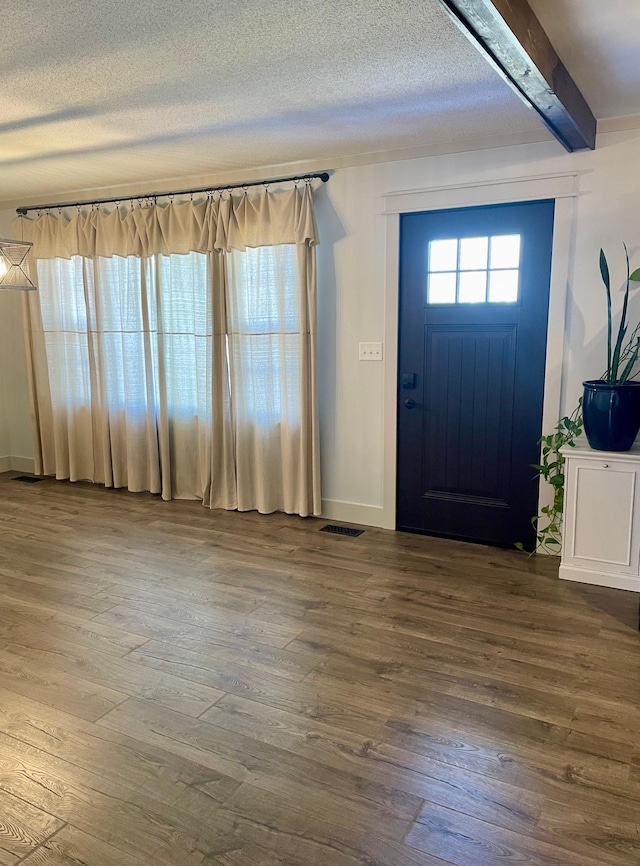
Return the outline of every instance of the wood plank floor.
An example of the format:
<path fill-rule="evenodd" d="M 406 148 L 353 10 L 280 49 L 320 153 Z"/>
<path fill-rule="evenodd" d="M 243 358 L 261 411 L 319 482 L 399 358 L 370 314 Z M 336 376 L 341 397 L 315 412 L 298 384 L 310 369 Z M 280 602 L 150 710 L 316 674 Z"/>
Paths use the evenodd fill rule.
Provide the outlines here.
<path fill-rule="evenodd" d="M 640 863 L 640 638 L 636 630 L 637 596 L 558 582 L 556 563 L 545 558 L 373 529 L 354 539 L 319 534 L 320 520 L 207 511 L 200 505 L 47 480 L 30 486 L 0 475 L 0 866 L 157 866 L 516 866 L 629 866 Z"/>

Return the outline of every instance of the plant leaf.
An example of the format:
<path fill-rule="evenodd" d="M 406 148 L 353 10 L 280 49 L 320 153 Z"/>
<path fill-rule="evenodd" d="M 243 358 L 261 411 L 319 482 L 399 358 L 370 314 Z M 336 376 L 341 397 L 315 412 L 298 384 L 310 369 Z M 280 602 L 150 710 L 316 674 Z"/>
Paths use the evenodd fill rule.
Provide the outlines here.
<path fill-rule="evenodd" d="M 610 384 L 614 384 L 619 383 L 618 370 L 620 363 L 620 355 L 621 347 L 627 329 L 623 325 L 624 317 L 626 317 L 626 304 L 627 300 L 626 297 L 623 309 L 623 318 L 621 321 L 619 330 L 611 362 L 610 377 L 611 375 Z"/>
<path fill-rule="evenodd" d="M 622 311 L 620 323 L 612 360 L 610 374 L 611 376 L 610 383 L 614 384 L 620 381 L 618 375 L 618 370 L 620 363 L 620 356 L 622 349 L 624 339 L 627 329 L 626 319 L 630 289 L 630 266 L 628 253 L 626 244 L 623 244 L 625 252 L 626 262 L 626 281 Z"/>
<path fill-rule="evenodd" d="M 604 253 L 603 249 L 600 249 L 600 256 L 599 261 L 601 276 L 606 288 L 610 290 L 610 277 L 608 265 L 606 257 Z"/>
<path fill-rule="evenodd" d="M 636 282 L 640 282 L 640 268 L 638 268 L 631 274 L 630 275 L 630 280 Z"/>
<path fill-rule="evenodd" d="M 638 355 L 640 351 L 640 338 L 639 338 L 623 371 L 620 377 L 620 383 L 623 383 L 627 381 L 638 358 Z"/>
<path fill-rule="evenodd" d="M 602 279 L 606 289 L 607 311 L 607 381 L 611 384 L 612 364 L 612 351 L 611 347 L 612 341 L 612 325 L 611 302 L 610 277 L 608 265 L 606 257 L 601 247 L 599 262 Z"/>

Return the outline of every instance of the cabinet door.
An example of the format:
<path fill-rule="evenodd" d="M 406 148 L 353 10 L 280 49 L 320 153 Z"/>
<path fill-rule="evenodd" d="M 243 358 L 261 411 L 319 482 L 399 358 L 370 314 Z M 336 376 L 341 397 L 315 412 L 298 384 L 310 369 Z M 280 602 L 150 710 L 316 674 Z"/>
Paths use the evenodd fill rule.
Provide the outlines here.
<path fill-rule="evenodd" d="M 564 526 L 563 563 L 579 567 L 607 572 L 638 574 L 640 534 L 634 530 L 634 515 L 639 513 L 639 488 L 636 462 L 574 457 L 567 457 L 567 464 L 565 518 Z"/>

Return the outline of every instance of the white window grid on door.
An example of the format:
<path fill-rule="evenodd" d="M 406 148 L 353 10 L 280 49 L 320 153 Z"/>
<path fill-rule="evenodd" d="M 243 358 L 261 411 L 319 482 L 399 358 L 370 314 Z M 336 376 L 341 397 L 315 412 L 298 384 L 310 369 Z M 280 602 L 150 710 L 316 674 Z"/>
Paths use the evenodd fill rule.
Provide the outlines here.
<path fill-rule="evenodd" d="M 521 249 L 521 236 L 517 234 L 438 239 L 430 241 L 428 251 L 427 304 L 514 303 L 518 302 Z"/>

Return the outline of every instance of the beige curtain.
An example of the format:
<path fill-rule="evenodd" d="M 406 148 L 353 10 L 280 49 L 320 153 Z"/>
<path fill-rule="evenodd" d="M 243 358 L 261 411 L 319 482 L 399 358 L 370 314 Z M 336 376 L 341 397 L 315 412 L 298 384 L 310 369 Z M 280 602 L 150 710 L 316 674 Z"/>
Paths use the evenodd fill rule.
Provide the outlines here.
<path fill-rule="evenodd" d="M 288 191 L 185 203 L 79 213 L 69 220 L 62 214 L 21 221 L 22 236 L 34 243 L 39 291 L 24 298 L 37 473 L 160 494 L 165 498 L 198 498 L 211 507 L 307 515 L 320 513 L 318 430 L 315 385 L 316 300 L 315 253 L 316 233 L 310 185 Z"/>

